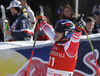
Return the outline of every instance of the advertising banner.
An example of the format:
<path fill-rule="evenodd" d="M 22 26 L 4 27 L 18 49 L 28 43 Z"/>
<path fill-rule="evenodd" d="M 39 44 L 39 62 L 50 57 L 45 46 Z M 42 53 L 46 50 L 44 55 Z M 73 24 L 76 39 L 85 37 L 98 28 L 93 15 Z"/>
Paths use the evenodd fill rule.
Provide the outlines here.
<path fill-rule="evenodd" d="M 0 45 L 0 76 L 26 76 L 28 69 L 30 59 L 32 51 L 34 41 L 17 41 L 15 42 L 1 42 Z M 74 75 L 72 76 L 98 76 L 98 74 L 96 66 L 94 57 L 93 52 L 91 49 L 90 45 L 86 37 L 83 36 L 80 41 L 80 44 L 78 52 L 78 56 L 77 63 L 75 68 Z M 37 41 L 36 44 L 33 55 L 31 65 L 30 64 L 29 76 L 46 76 L 46 72 L 49 58 L 49 55 L 52 48 L 52 42 L 49 40 L 45 41 Z M 95 35 L 94 37 L 89 36 L 93 45 L 96 57 L 96 58 L 98 62 L 99 68 L 100 66 L 100 55 L 99 57 L 100 51 L 100 37 L 99 37 Z"/>

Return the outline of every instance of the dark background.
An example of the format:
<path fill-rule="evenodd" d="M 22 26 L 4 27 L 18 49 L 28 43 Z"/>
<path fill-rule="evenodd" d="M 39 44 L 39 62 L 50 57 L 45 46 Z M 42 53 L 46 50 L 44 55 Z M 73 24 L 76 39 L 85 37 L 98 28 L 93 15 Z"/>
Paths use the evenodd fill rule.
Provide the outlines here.
<path fill-rule="evenodd" d="M 59 6 L 61 5 L 65 6 L 63 5 L 69 4 L 73 9 L 75 12 L 75 0 L 27 0 L 28 4 L 35 13 L 37 10 L 39 5 L 42 5 L 44 9 L 45 15 L 46 17 L 47 15 L 47 17 L 50 21 L 53 26 L 55 23 L 56 22 L 54 22 L 57 17 L 57 15 L 56 11 Z M 100 0 L 79 0 L 79 14 L 83 14 L 82 13 L 85 15 L 84 18 L 88 16 L 92 16 L 91 11 L 92 13 L 92 9 L 95 4 L 100 4 Z M 12 0 L 0 0 L 0 5 L 4 5 L 5 7 L 5 8 L 9 6 L 9 5 Z M 6 10 L 6 13 L 7 17 L 11 17 L 11 13 L 10 12 Z M 1 12 L 0 14 L 1 16 Z"/>

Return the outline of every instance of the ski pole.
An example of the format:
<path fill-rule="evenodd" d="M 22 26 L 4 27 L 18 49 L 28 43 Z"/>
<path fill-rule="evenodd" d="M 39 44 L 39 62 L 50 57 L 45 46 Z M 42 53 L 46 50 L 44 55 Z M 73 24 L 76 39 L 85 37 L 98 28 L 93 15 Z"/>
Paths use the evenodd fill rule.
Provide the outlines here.
<path fill-rule="evenodd" d="M 6 17 L 5 13 L 5 9 L 3 5 L 1 5 L 2 16 L 3 22 L 4 35 L 4 42 L 6 42 L 6 34 L 5 21 Z"/>
<path fill-rule="evenodd" d="M 39 32 L 37 28 L 35 39 L 34 37 L 34 42 L 32 51 L 30 60 L 28 68 L 27 75 L 28 76 L 31 63 L 33 55 L 36 42 L 37 38 Z M 41 14 L 44 15 L 44 11 L 42 6 L 39 5 L 39 13 L 37 14 Z M 39 24 L 40 27 L 40 22 L 38 22 Z"/>
<path fill-rule="evenodd" d="M 27 75 L 28 76 L 31 63 L 33 55 L 36 42 L 38 34 L 38 29 L 36 32 L 36 35 L 34 39 L 33 49 L 32 50 L 30 60 L 28 68 Z"/>
<path fill-rule="evenodd" d="M 8 21 L 6 19 L 5 24 L 6 30 L 8 30 L 8 24 L 7 23 Z M 8 35 L 6 35 L 6 40 L 8 43 Z"/>
<path fill-rule="evenodd" d="M 96 58 L 93 46 L 91 41 L 85 29 L 83 27 L 83 30 L 86 35 L 88 40 L 93 53 L 96 65 L 98 73 L 99 76 L 100 76 L 99 68 Z"/>

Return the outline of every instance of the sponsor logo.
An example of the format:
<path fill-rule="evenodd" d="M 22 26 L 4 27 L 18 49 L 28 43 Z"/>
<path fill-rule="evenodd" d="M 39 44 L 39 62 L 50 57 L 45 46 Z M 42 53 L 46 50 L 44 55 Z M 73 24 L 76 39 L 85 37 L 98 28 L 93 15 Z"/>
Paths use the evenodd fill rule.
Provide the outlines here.
<path fill-rule="evenodd" d="M 35 57 L 33 57 L 32 60 L 29 73 L 29 76 L 46 76 L 47 69 L 48 63 L 47 61 L 43 61 L 42 59 Z M 73 76 L 98 76 L 98 74 L 95 62 L 93 54 L 93 52 L 89 52 L 84 56 L 83 61 L 83 63 L 93 71 L 93 73 L 89 74 L 86 73 L 80 70 L 76 69 L 75 68 Z M 29 61 L 21 67 L 15 75 L 16 76 L 26 76 L 28 70 L 29 62 Z M 97 60 L 99 58 L 99 54 L 98 50 L 94 50 L 96 57 Z M 60 74 L 56 74 L 55 72 L 54 76 L 63 76 Z M 67 75 L 70 76 L 71 76 L 71 74 Z"/>
<path fill-rule="evenodd" d="M 43 61 L 42 59 L 35 57 L 32 58 L 30 69 L 29 72 L 29 74 L 27 75 L 32 76 L 46 76 L 47 69 L 48 63 L 47 61 Z M 15 75 L 16 76 L 26 76 L 27 74 L 29 63 L 30 59 L 28 62 L 21 67 Z"/>
<path fill-rule="evenodd" d="M 65 54 L 64 53 L 60 53 L 52 50 L 50 54 L 58 57 L 65 58 Z"/>
<path fill-rule="evenodd" d="M 98 76 L 97 68 L 96 65 L 95 60 L 93 54 L 93 52 L 90 52 L 86 54 L 83 59 L 84 64 L 88 67 L 94 72 L 90 74 L 88 74 L 80 70 L 75 69 L 74 71 L 74 75 L 72 76 Z M 96 57 L 97 60 L 99 57 L 99 53 L 97 49 L 94 50 Z"/>
<path fill-rule="evenodd" d="M 26 28 L 25 21 L 26 20 L 22 20 L 23 29 L 24 28 Z"/>

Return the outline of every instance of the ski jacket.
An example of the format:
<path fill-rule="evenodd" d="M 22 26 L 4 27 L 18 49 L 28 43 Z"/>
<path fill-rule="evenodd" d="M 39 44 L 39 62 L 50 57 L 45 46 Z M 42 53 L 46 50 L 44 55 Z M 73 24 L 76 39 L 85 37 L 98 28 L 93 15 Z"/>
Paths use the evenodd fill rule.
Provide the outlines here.
<path fill-rule="evenodd" d="M 17 14 L 17 18 L 16 18 L 14 23 L 13 21 L 12 27 L 13 29 L 11 35 L 12 37 L 13 35 L 14 41 L 20 41 L 25 40 L 26 41 L 31 39 L 31 35 L 33 35 L 33 32 L 31 30 L 31 25 L 29 25 L 29 21 L 28 17 L 20 12 Z"/>
<path fill-rule="evenodd" d="M 65 71 L 69 72 L 67 71 L 72 72 L 73 72 L 75 68 L 77 59 L 77 54 L 79 46 L 79 41 L 81 36 L 81 32 L 78 32 L 74 31 L 72 36 L 70 40 L 63 43 L 57 43 L 54 41 L 54 37 L 55 35 L 54 30 L 50 25 L 43 21 L 40 23 L 40 24 L 43 30 L 47 35 L 50 39 L 52 41 L 53 45 L 49 58 L 48 68 L 55 70 Z"/>

